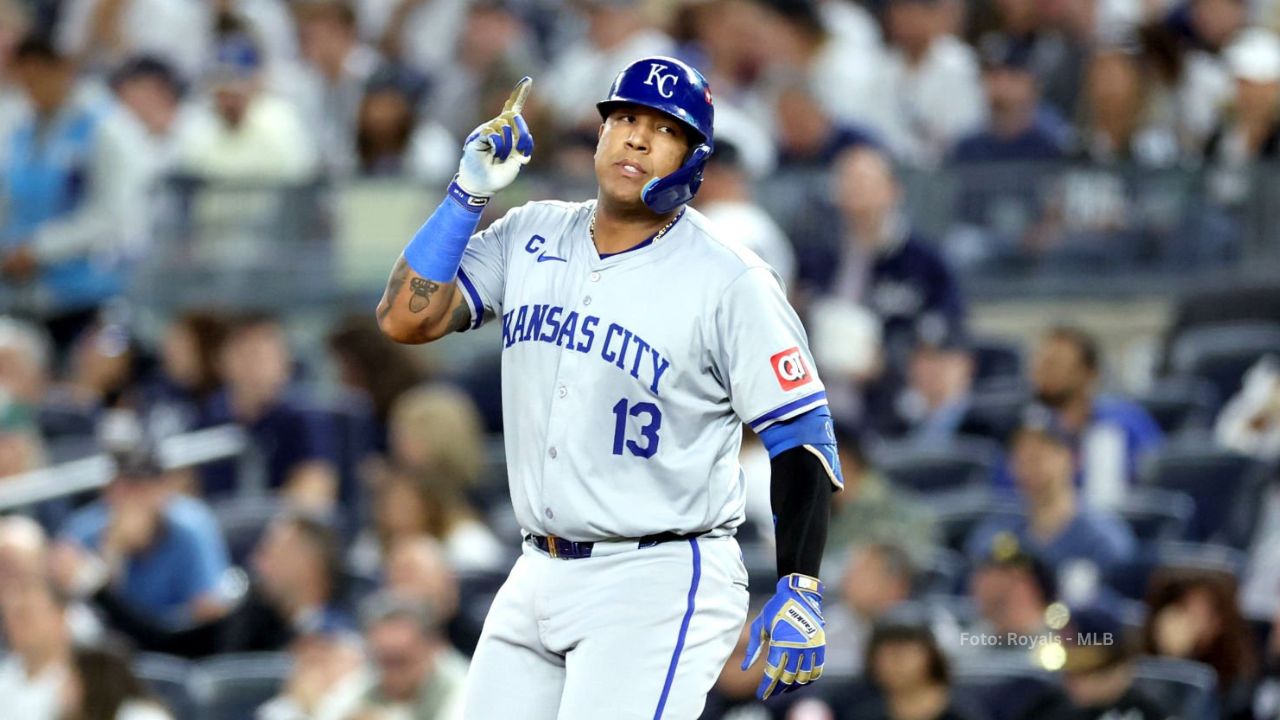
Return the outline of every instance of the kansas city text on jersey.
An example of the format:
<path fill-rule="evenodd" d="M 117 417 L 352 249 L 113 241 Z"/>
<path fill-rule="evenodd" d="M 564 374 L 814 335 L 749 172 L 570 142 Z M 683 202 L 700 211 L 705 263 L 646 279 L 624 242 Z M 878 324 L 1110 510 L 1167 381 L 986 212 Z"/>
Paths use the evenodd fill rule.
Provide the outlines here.
<path fill-rule="evenodd" d="M 504 314 L 502 323 L 504 344 L 504 350 L 518 343 L 533 341 L 547 343 L 586 354 L 592 352 L 599 334 L 602 338 L 599 347 L 598 357 L 648 384 L 654 395 L 660 395 L 660 383 L 671 363 L 636 333 L 616 323 L 611 323 L 602 329 L 600 317 L 593 315 L 581 315 L 576 311 L 565 312 L 563 307 L 547 304 L 521 305 Z"/>

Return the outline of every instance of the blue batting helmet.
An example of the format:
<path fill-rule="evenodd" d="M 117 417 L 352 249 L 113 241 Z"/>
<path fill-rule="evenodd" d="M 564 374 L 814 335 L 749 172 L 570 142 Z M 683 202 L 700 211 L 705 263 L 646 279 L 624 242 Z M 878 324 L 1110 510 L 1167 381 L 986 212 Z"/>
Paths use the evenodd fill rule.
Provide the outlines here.
<path fill-rule="evenodd" d="M 666 113 L 682 123 L 690 133 L 690 151 L 682 167 L 667 176 L 650 180 L 642 190 L 641 198 L 654 213 L 665 214 L 692 200 L 702 181 L 703 169 L 714 148 L 713 133 L 714 111 L 711 92 L 707 81 L 695 68 L 677 59 L 659 56 L 639 60 L 624 68 L 615 79 L 607 97 L 596 105 L 603 119 L 618 105 L 631 104 L 647 107 Z"/>

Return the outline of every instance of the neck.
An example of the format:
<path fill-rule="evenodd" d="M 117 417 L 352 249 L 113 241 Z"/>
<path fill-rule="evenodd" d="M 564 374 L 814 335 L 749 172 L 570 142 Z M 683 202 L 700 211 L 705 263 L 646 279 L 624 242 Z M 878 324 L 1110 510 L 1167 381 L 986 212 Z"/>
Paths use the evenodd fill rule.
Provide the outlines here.
<path fill-rule="evenodd" d="M 1029 517 L 1032 534 L 1040 540 L 1048 540 L 1057 536 L 1076 514 L 1075 494 L 1070 487 L 1071 480 L 1066 481 L 1067 489 L 1050 492 L 1044 497 L 1032 501 L 1029 505 Z"/>
<path fill-rule="evenodd" d="M 598 252 L 603 255 L 621 252 L 630 249 L 643 242 L 666 226 L 675 218 L 679 210 L 661 215 L 656 215 L 643 206 L 637 209 L 625 210 L 613 207 L 602 199 L 597 202 L 595 217 L 595 244 Z"/>
<path fill-rule="evenodd" d="M 1034 117 L 1034 109 L 1018 109 L 993 115 L 992 126 L 997 136 L 1004 138 L 1014 138 L 1025 132 L 1032 124 Z"/>
<path fill-rule="evenodd" d="M 905 689 L 894 692 L 889 696 L 890 713 L 894 720 L 932 720 L 940 715 L 948 704 L 948 694 L 945 687 L 933 684 L 917 688 Z"/>
<path fill-rule="evenodd" d="M 857 215 L 851 219 L 850 225 L 854 231 L 857 242 L 863 247 L 872 250 L 880 248 L 883 244 L 889 225 L 888 219 L 889 215 L 885 213 Z"/>
<path fill-rule="evenodd" d="M 1091 414 L 1093 402 L 1092 392 L 1084 391 L 1067 401 L 1062 407 L 1060 414 L 1063 425 L 1068 431 L 1074 434 L 1079 434 L 1087 424 Z"/>

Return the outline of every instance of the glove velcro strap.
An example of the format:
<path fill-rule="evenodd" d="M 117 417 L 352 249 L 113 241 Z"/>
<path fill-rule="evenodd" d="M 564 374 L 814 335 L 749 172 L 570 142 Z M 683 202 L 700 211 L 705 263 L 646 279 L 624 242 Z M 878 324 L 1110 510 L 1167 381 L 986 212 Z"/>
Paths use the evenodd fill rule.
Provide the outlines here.
<path fill-rule="evenodd" d="M 784 577 L 787 582 L 787 587 L 798 592 L 816 593 L 820 597 L 823 593 L 824 589 L 823 584 L 820 580 L 809 576 L 797 573 L 793 573 Z"/>
<path fill-rule="evenodd" d="M 476 195 L 468 192 L 459 185 L 455 176 L 448 187 L 448 195 L 454 200 L 467 210 L 478 214 L 482 212 L 489 202 L 491 198 L 487 196 Z"/>

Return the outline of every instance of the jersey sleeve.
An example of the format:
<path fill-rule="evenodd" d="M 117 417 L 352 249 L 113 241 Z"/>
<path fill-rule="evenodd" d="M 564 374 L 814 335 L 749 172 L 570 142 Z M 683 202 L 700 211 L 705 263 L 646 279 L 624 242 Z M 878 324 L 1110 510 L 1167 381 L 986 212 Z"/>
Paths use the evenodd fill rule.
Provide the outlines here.
<path fill-rule="evenodd" d="M 766 267 L 753 267 L 744 272 L 729 285 L 717 306 L 715 317 L 715 335 L 719 343 L 713 354 L 715 369 L 729 393 L 731 404 L 737 415 L 757 433 L 777 422 L 793 418 L 807 411 L 827 404 L 826 390 L 816 373 L 803 326 L 787 300 L 775 275 Z"/>
<path fill-rule="evenodd" d="M 470 311 L 471 322 L 467 329 L 478 329 L 488 318 L 501 317 L 505 285 L 506 242 L 510 227 L 516 222 L 520 209 L 512 210 L 485 229 L 474 234 L 468 242 L 457 277 L 464 303 Z"/>

